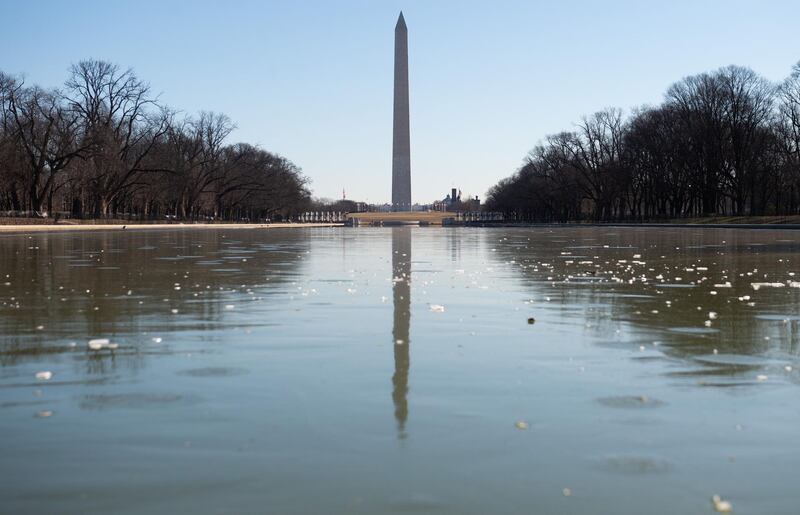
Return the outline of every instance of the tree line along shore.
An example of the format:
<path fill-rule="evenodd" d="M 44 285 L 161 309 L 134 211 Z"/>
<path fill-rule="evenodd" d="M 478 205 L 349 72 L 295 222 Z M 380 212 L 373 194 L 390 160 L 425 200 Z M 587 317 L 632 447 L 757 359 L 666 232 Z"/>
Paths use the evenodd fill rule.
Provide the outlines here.
<path fill-rule="evenodd" d="M 712 72 L 686 77 L 669 87 L 661 105 L 636 108 L 626 117 L 620 109 L 608 108 L 583 118 L 573 130 L 548 136 L 529 153 L 518 170 L 492 187 L 487 194 L 486 209 L 503 212 L 509 220 L 556 222 L 573 221 L 666 221 L 709 216 L 790 216 L 800 214 L 800 66 L 799 62 L 781 83 L 772 83 L 748 68 L 731 65 Z"/>
<path fill-rule="evenodd" d="M 78 220 L 224 221 L 249 222 L 290 220 L 305 210 L 355 209 L 311 198 L 307 179 L 297 165 L 279 155 L 246 143 L 227 143 L 236 126 L 225 114 L 203 111 L 190 117 L 160 103 L 148 84 L 133 73 L 106 61 L 86 60 L 71 66 L 63 87 L 46 89 L 0 71 L 0 224 L 14 224 L 13 215 Z M 682 221 L 692 217 L 762 217 L 756 223 L 767 223 L 800 214 L 800 62 L 785 80 L 774 84 L 746 67 L 731 66 L 685 78 L 669 87 L 661 105 L 636 108 L 627 115 L 620 109 L 608 108 L 583 118 L 573 129 L 548 136 L 530 151 L 517 171 L 490 188 L 483 210 L 504 213 L 507 221 L 538 222 Z"/>
<path fill-rule="evenodd" d="M 17 215 L 104 219 L 108 218 L 252 221 L 284 220 L 306 209 L 311 200 L 306 178 L 295 164 L 281 156 L 247 143 L 226 143 L 236 125 L 224 114 L 204 111 L 188 117 L 161 103 L 148 85 L 133 72 L 106 61 L 88 60 L 72 65 L 62 88 L 46 88 L 25 83 L 24 79 L 0 72 L 0 213 L 10 216 Z"/>

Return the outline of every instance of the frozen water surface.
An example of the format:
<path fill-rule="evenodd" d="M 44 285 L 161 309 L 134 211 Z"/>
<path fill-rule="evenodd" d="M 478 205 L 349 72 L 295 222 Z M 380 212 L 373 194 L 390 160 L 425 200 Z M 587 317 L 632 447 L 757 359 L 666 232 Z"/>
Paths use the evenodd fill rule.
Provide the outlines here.
<path fill-rule="evenodd" d="M 554 228 L 504 229 L 398 228 L 96 232 L 0 236 L 0 513 L 138 513 L 259 514 L 266 513 L 639 514 L 712 513 L 712 495 L 735 506 L 735 513 L 796 514 L 799 497 L 793 480 L 800 463 L 800 359 L 800 232 L 770 230 Z"/>

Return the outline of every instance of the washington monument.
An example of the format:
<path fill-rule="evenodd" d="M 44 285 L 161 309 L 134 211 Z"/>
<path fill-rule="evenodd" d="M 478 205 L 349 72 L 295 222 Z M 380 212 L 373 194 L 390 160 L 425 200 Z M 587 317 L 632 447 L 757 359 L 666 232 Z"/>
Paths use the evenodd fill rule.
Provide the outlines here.
<path fill-rule="evenodd" d="M 408 52 L 408 33 L 404 18 L 401 11 L 395 29 L 394 86 L 393 135 L 392 185 L 392 211 L 412 211 L 411 194 L 410 148 L 409 107 Z"/>

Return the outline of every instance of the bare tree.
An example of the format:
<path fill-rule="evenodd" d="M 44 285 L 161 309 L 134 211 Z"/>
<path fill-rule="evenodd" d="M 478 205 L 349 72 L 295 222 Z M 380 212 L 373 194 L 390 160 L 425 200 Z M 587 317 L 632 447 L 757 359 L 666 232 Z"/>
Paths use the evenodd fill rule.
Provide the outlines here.
<path fill-rule="evenodd" d="M 48 211 L 52 211 L 52 200 L 57 178 L 66 169 L 70 162 L 86 150 L 87 146 L 79 143 L 77 139 L 78 119 L 71 110 L 64 105 L 61 95 L 58 91 L 46 91 L 36 86 L 28 88 L 19 82 L 9 93 L 8 107 L 12 136 L 21 156 L 30 207 L 32 211 L 39 212 L 46 200 Z"/>
<path fill-rule="evenodd" d="M 138 79 L 132 70 L 121 71 L 117 66 L 107 62 L 90 60 L 81 62 L 71 68 L 70 77 L 66 83 L 70 107 L 77 113 L 82 125 L 82 141 L 91 145 L 92 152 L 86 162 L 85 178 L 94 202 L 96 215 L 107 215 L 112 202 L 127 189 L 144 186 L 143 175 L 164 170 L 157 166 L 148 166 L 146 159 L 157 143 L 166 133 L 170 124 L 171 114 L 166 109 L 159 106 L 151 94 L 149 85 Z"/>

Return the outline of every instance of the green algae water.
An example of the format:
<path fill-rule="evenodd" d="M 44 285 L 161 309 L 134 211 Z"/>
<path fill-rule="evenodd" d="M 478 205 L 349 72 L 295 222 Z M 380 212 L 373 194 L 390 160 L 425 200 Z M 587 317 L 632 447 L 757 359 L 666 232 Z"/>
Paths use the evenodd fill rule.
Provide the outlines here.
<path fill-rule="evenodd" d="M 589 228 L 395 228 L 191 230 L 88 232 L 0 236 L 0 513 L 382 514 L 387 513 L 475 514 L 584 513 L 643 514 L 714 513 L 713 495 L 731 503 L 735 514 L 796 514 L 800 507 L 794 476 L 800 464 L 800 303 L 800 232 L 772 230 Z"/>

